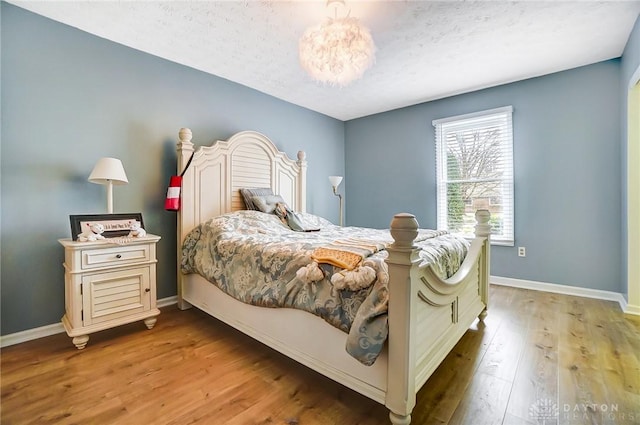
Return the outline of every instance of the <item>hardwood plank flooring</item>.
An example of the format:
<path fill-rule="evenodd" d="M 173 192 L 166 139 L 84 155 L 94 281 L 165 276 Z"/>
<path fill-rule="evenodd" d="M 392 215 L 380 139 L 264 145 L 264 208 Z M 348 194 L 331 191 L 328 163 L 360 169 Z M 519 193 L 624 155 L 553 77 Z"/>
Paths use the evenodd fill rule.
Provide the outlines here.
<path fill-rule="evenodd" d="M 86 349 L 77 351 L 65 333 L 5 348 L 0 353 L 0 422 L 7 425 L 50 424 L 189 424 L 372 425 L 389 424 L 386 408 L 288 359 L 196 309 L 184 311 L 165 307 L 154 330 L 147 330 L 141 322 L 93 334 Z M 418 394 L 412 424 L 480 425 L 484 424 L 517 425 L 640 424 L 640 318 L 622 314 L 616 303 L 492 285 L 489 315 L 483 324 L 476 321 Z"/>

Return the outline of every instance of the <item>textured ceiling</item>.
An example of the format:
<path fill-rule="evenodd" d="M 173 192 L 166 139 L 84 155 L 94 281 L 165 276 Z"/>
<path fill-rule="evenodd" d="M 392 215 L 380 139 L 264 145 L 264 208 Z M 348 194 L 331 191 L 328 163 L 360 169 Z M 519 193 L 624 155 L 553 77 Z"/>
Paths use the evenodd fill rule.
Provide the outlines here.
<path fill-rule="evenodd" d="M 620 56 L 640 11 L 640 1 L 469 1 L 347 1 L 347 8 L 370 29 L 377 47 L 376 62 L 361 79 L 344 88 L 325 86 L 311 80 L 300 67 L 297 56 L 297 43 L 306 27 L 320 23 L 329 13 L 325 1 L 310 0 L 288 1 L 21 1 L 9 0 L 12 4 L 118 43 L 222 77 L 290 102 L 341 120 L 346 120 L 415 104 L 426 101 L 568 69 Z"/>

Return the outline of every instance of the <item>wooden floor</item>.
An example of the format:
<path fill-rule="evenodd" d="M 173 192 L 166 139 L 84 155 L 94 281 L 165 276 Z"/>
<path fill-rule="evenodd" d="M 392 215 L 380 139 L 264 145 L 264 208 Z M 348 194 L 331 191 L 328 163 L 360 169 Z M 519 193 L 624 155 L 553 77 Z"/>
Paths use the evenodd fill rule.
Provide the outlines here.
<path fill-rule="evenodd" d="M 78 351 L 65 333 L 5 348 L 1 353 L 1 424 L 270 424 L 293 425 L 332 424 L 389 424 L 386 408 L 282 356 L 195 309 L 180 311 L 174 307 L 164 309 L 155 328 L 148 331 L 141 322 L 93 334 L 86 349 Z M 616 303 L 503 287 L 493 286 L 489 318 L 471 328 L 419 393 L 412 423 L 421 425 L 442 424 L 533 424 L 640 424 L 640 318 L 623 315 Z"/>

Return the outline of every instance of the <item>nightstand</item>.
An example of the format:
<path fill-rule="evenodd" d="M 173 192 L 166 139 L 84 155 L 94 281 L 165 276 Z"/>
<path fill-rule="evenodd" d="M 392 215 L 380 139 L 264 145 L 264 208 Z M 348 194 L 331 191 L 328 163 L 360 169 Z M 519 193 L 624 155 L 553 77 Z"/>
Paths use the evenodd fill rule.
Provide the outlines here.
<path fill-rule="evenodd" d="M 160 313 L 156 306 L 156 243 L 162 238 L 148 233 L 145 237 L 120 239 L 127 243 L 117 244 L 106 239 L 93 242 L 75 242 L 70 239 L 59 239 L 65 250 L 65 314 L 62 319 L 65 330 L 78 349 L 84 349 L 91 333 L 140 320 L 144 322 L 149 329 L 153 328 Z"/>

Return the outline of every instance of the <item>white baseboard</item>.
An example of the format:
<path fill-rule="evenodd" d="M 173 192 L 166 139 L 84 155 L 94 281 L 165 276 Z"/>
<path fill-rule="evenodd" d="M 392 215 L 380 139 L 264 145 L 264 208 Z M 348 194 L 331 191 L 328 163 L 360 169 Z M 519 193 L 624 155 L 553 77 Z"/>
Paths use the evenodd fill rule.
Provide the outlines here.
<path fill-rule="evenodd" d="M 32 340 L 65 332 L 62 323 L 57 323 L 11 334 L 0 336 L 0 348 L 1 348 Z M 173 296 L 157 300 L 157 306 L 160 308 L 172 305 L 177 303 L 177 296 Z"/>
<path fill-rule="evenodd" d="M 57 324 L 48 325 L 19 332 L 2 336 L 0 336 L 0 347 L 2 348 L 24 342 L 56 334 L 65 332 L 62 323 L 55 323 Z"/>
<path fill-rule="evenodd" d="M 172 305 L 177 304 L 177 296 L 172 296 L 170 297 L 169 297 L 157 300 L 157 307 L 159 308 L 163 308 Z"/>
<path fill-rule="evenodd" d="M 640 317 L 640 306 L 627 304 L 625 308 L 623 310 L 625 313 L 635 315 L 639 315 Z"/>
<path fill-rule="evenodd" d="M 640 315 L 640 307 L 628 305 L 627 301 L 622 294 L 616 292 L 557 284 L 533 281 L 505 277 L 491 276 L 490 283 L 493 284 L 520 288 L 525 289 L 555 293 L 567 295 L 598 299 L 616 302 L 619 304 L 622 311 L 627 314 Z"/>

